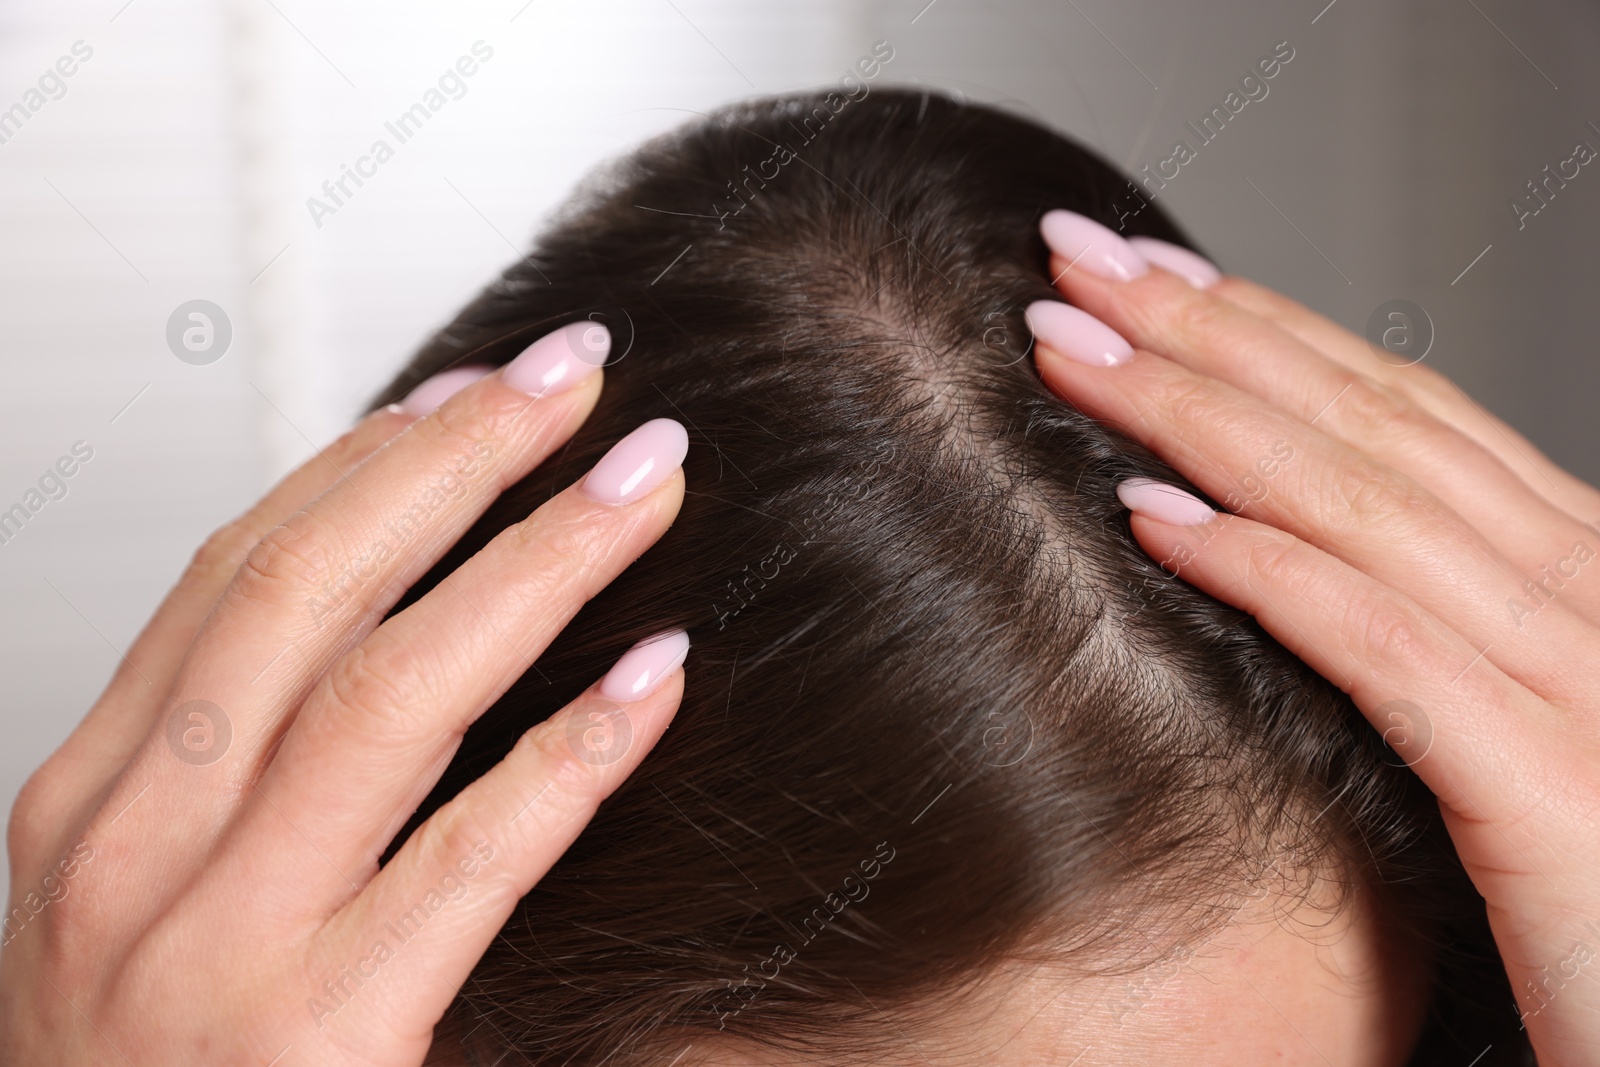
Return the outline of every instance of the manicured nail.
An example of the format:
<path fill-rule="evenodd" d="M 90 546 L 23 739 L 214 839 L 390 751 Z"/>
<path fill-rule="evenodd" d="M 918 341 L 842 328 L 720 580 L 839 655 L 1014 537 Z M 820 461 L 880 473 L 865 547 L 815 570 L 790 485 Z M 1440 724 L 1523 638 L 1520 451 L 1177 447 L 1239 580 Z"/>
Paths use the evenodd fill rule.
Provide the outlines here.
<path fill-rule="evenodd" d="M 412 415 L 421 416 L 431 413 L 457 392 L 486 375 L 492 368 L 479 365 L 464 365 L 445 370 L 424 381 L 409 393 L 400 404 L 403 410 Z"/>
<path fill-rule="evenodd" d="M 688 448 L 688 436 L 682 425 L 672 419 L 660 418 L 646 423 L 630 433 L 610 449 L 588 474 L 581 487 L 585 495 L 598 502 L 617 505 L 630 503 L 646 496 L 665 481 L 680 466 Z"/>
<path fill-rule="evenodd" d="M 684 630 L 674 630 L 648 638 L 636 644 L 619 659 L 600 683 L 600 695 L 617 702 L 630 702 L 642 699 L 655 691 L 668 676 L 683 664 L 690 646 L 689 638 Z"/>
<path fill-rule="evenodd" d="M 1173 525 L 1185 526 L 1203 524 L 1212 520 L 1218 514 L 1195 496 L 1177 487 L 1147 478 L 1135 477 L 1124 480 L 1117 488 L 1116 493 L 1122 504 L 1134 512 Z"/>
<path fill-rule="evenodd" d="M 1075 361 L 1096 366 L 1114 366 L 1125 362 L 1134 355 L 1131 345 L 1118 333 L 1083 310 L 1060 301 L 1040 300 L 1029 305 L 1024 311 L 1027 324 L 1039 342 Z"/>
<path fill-rule="evenodd" d="M 609 353 L 611 337 L 605 326 L 591 320 L 581 320 L 569 324 L 537 340 L 504 367 L 501 380 L 508 386 L 536 397 L 555 395 L 573 386 L 603 365 Z"/>
<path fill-rule="evenodd" d="M 1215 266 L 1203 257 L 1183 247 L 1155 238 L 1136 236 L 1128 239 L 1130 244 L 1150 262 L 1185 279 L 1189 284 L 1198 289 L 1206 289 L 1220 281 L 1221 273 Z"/>
<path fill-rule="evenodd" d="M 1041 219 L 1040 228 L 1045 241 L 1054 253 L 1095 274 L 1114 280 L 1128 281 L 1148 273 L 1149 265 L 1141 254 L 1123 237 L 1099 223 L 1075 212 L 1057 209 L 1047 212 Z"/>

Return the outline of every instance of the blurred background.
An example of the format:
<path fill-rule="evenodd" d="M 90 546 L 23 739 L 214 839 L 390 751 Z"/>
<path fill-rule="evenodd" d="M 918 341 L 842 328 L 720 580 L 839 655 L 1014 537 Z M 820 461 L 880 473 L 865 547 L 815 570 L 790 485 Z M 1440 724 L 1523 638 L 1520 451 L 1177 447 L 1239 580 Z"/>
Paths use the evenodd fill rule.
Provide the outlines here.
<path fill-rule="evenodd" d="M 1580 476 L 1600 481 L 1594 319 L 1600 191 L 1600 9 L 1590 3 L 1467 0 L 812 0 L 804 5 L 763 0 L 400 0 L 6 0 L 0 3 L 0 338 L 0 512 L 23 504 L 28 521 L 0 529 L 0 804 L 72 729 L 200 541 L 343 428 L 424 337 L 515 256 L 587 169 L 730 99 L 830 84 L 883 40 L 894 53 L 874 84 L 915 84 L 1012 109 L 1080 139 L 1127 169 L 1157 168 L 1181 138 L 1198 151 L 1159 195 L 1223 267 L 1265 281 L 1362 332 L 1375 311 L 1399 299 L 1423 309 L 1434 333 L 1426 358 Z M 1192 130 L 1282 41 L 1294 58 L 1203 147 Z M 387 129 L 465 56 L 475 72 L 448 82 L 436 111 L 402 143 Z M 394 153 L 334 200 L 325 190 L 382 138 Z"/>

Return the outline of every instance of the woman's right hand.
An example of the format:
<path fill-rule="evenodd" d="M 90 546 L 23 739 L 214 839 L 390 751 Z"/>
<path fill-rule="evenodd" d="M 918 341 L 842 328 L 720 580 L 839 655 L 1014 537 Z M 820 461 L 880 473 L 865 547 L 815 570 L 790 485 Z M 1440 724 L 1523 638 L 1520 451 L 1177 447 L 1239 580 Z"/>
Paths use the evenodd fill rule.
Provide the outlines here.
<path fill-rule="evenodd" d="M 424 1061 L 435 1024 L 520 897 L 546 872 L 666 728 L 681 696 L 684 634 L 642 644 L 561 713 L 529 730 L 503 762 L 434 813 L 380 871 L 377 860 L 440 776 L 469 724 L 527 669 L 579 608 L 666 531 L 682 502 L 685 431 L 670 419 L 648 423 L 616 445 L 588 476 L 500 535 L 436 587 L 387 621 L 383 616 L 502 492 L 563 444 L 594 408 L 608 342 L 601 326 L 579 322 L 544 337 L 502 370 L 446 371 L 399 405 L 374 413 L 208 541 L 127 655 L 101 699 L 18 795 L 10 824 L 11 902 L 0 963 L 0 1062 L 23 1064 L 415 1065 Z"/>

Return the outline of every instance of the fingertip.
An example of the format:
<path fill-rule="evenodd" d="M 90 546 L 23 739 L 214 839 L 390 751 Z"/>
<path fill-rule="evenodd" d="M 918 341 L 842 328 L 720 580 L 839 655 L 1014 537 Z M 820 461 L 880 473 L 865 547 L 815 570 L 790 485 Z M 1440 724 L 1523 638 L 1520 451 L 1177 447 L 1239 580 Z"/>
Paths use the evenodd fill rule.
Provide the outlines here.
<path fill-rule="evenodd" d="M 1134 477 L 1125 480 L 1117 486 L 1116 493 L 1120 502 L 1131 511 L 1155 520 L 1175 526 L 1191 526 L 1205 524 L 1215 519 L 1218 513 L 1194 495 L 1179 487 L 1150 478 Z"/>
<path fill-rule="evenodd" d="M 676 629 L 660 633 L 640 641 L 623 654 L 602 680 L 599 687 L 601 695 L 620 702 L 632 702 L 641 700 L 657 691 L 665 681 L 681 668 L 691 646 L 686 630 Z"/>
<path fill-rule="evenodd" d="M 1040 234 L 1053 252 L 1067 261 L 1067 270 L 1075 266 L 1111 281 L 1131 281 L 1148 273 L 1149 265 L 1139 251 L 1120 235 L 1097 221 L 1078 213 L 1062 209 L 1054 209 L 1044 213 L 1039 222 Z"/>
<path fill-rule="evenodd" d="M 1196 289 L 1205 290 L 1214 286 L 1223 278 L 1220 270 L 1207 259 L 1188 249 L 1160 239 L 1141 236 L 1129 237 L 1129 243 L 1135 248 L 1151 263 L 1182 278 Z"/>
<path fill-rule="evenodd" d="M 491 367 L 473 364 L 449 368 L 434 375 L 417 386 L 397 405 L 390 405 L 414 417 L 421 417 L 431 413 L 451 397 L 488 374 Z"/>

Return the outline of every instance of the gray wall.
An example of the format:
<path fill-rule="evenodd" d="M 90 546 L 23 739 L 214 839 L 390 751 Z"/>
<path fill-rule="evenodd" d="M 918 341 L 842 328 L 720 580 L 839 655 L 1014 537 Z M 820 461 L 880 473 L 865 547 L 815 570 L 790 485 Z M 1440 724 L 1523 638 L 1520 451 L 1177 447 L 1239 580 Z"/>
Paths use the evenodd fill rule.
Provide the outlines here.
<path fill-rule="evenodd" d="M 1241 1 L 971 0 L 794 4 L 732 0 L 622 0 L 576 5 L 474 2 L 448 5 L 177 0 L 51 1 L 0 5 L 0 108 L 9 107 L 76 39 L 90 42 L 96 56 L 0 150 L 0 304 L 6 389 L 0 392 L 0 506 L 10 506 L 74 440 L 91 441 L 96 456 L 0 555 L 4 746 L 0 746 L 0 797 L 5 800 L 76 722 L 198 540 L 344 423 L 419 337 L 501 266 L 576 177 L 594 162 L 719 101 L 831 81 L 881 37 L 897 49 L 885 76 L 1004 104 L 1071 132 L 1127 167 L 1153 164 L 1277 42 L 1288 40 L 1296 57 L 1163 192 L 1164 201 L 1225 267 L 1267 281 L 1359 330 L 1377 305 L 1401 297 L 1426 307 L 1438 334 L 1428 359 L 1577 473 L 1600 482 L 1592 409 L 1600 394 L 1592 347 L 1600 168 L 1588 166 L 1520 231 L 1506 201 L 1581 139 L 1600 149 L 1600 12 L 1587 4 L 1462 0 Z M 308 222 L 303 199 L 477 38 L 493 41 L 497 59 L 428 134 L 324 229 Z M 162 337 L 171 310 L 196 296 L 221 303 L 237 328 L 232 350 L 207 368 L 177 362 Z"/>

